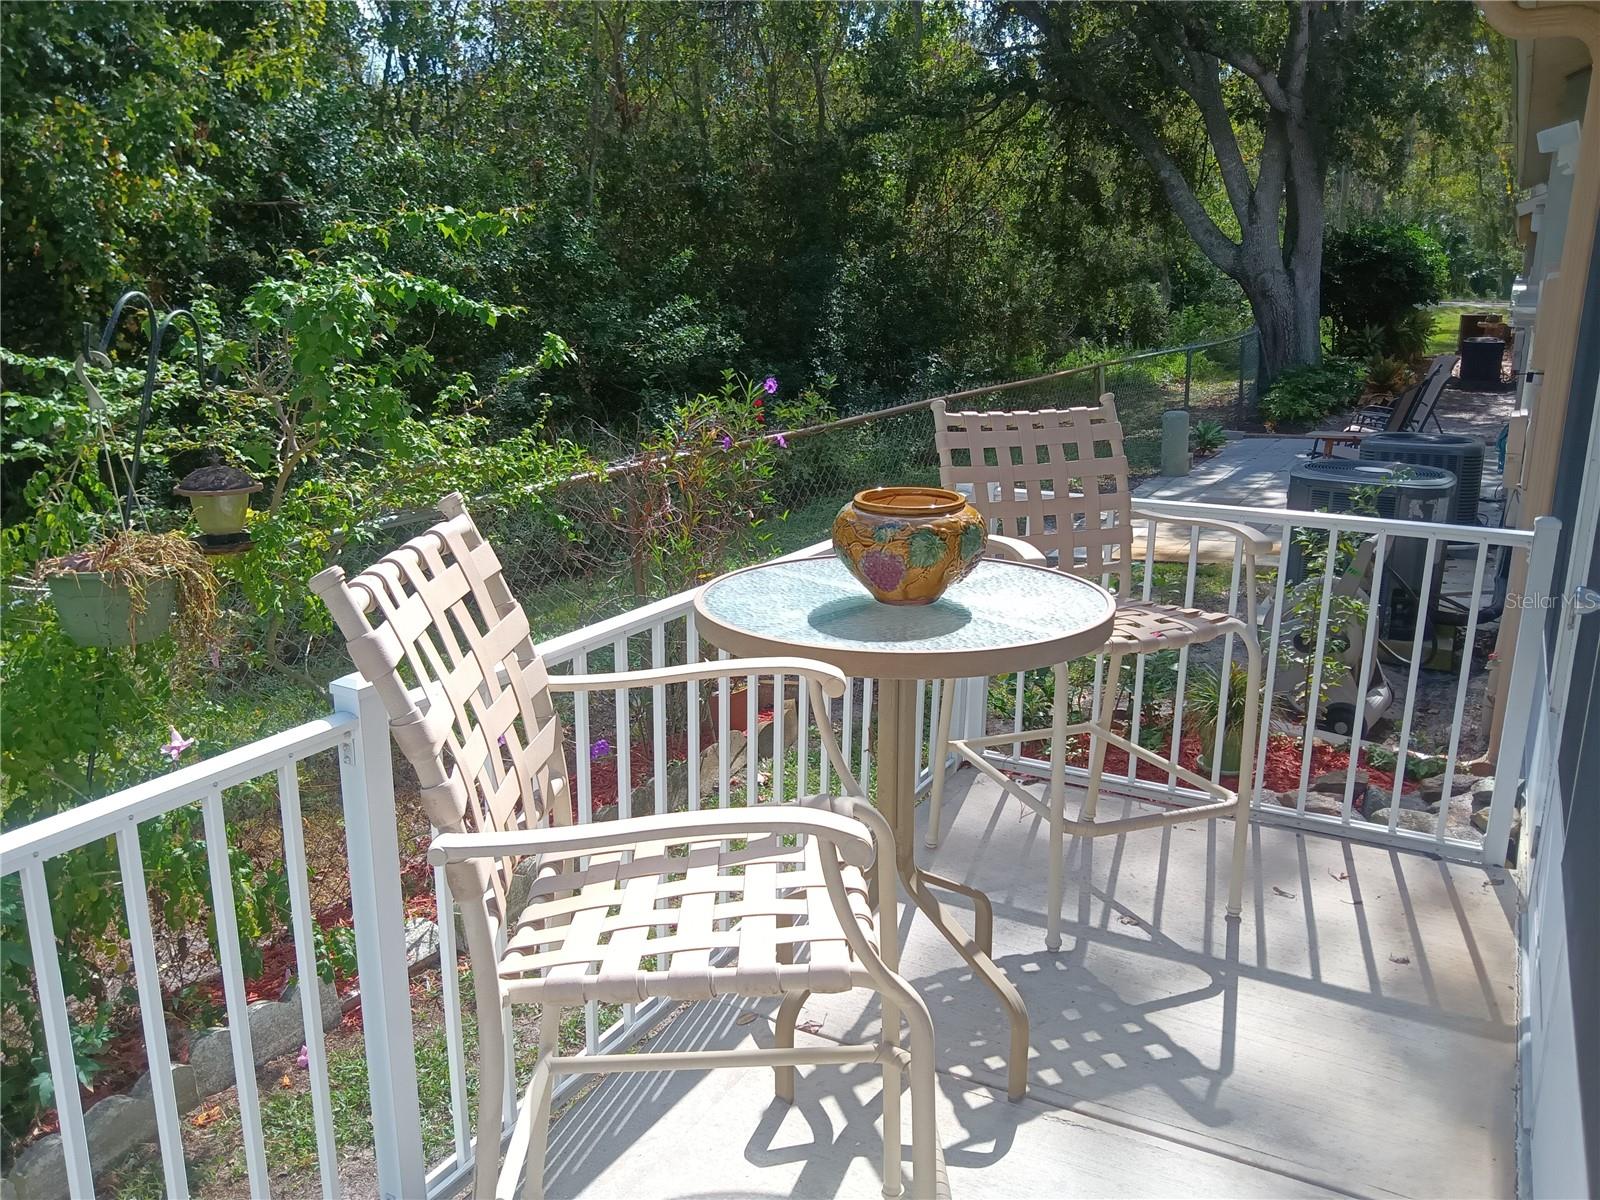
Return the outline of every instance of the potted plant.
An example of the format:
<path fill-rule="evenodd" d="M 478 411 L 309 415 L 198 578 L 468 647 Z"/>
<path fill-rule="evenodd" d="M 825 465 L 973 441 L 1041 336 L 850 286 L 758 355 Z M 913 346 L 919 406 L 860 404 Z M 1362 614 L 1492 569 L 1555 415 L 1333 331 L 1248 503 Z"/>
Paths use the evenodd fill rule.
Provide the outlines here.
<path fill-rule="evenodd" d="M 1203 772 L 1212 770 L 1212 757 L 1216 742 L 1217 723 L 1222 709 L 1222 674 L 1213 668 L 1199 668 L 1188 684 L 1185 714 L 1202 741 L 1198 764 Z M 1249 688 L 1248 671 L 1240 664 L 1230 664 L 1227 689 L 1225 722 L 1222 743 L 1222 774 L 1237 774 L 1240 767 L 1241 746 L 1244 729 L 1244 715 Z"/>
<path fill-rule="evenodd" d="M 212 644 L 219 614 L 217 604 L 218 582 L 200 549 L 179 534 L 154 534 L 137 530 L 121 530 L 82 550 L 42 562 L 37 571 L 47 586 L 64 633 L 81 646 L 128 646 L 162 637 L 176 620 L 180 644 L 197 647 Z"/>
<path fill-rule="evenodd" d="M 200 467 L 190 473 L 173 489 L 176 494 L 189 498 L 196 521 L 201 528 L 200 549 L 209 554 L 237 553 L 250 548 L 251 540 L 244 527 L 250 494 L 262 490 L 262 484 L 243 471 L 226 465 Z"/>

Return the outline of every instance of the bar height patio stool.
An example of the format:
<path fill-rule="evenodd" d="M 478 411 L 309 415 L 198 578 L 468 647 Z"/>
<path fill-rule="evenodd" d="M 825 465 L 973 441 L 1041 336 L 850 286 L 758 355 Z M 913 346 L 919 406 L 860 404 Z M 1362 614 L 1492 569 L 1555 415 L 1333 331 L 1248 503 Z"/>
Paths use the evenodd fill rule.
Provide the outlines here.
<path fill-rule="evenodd" d="M 927 842 L 937 844 L 947 758 L 952 751 L 1045 820 L 1051 833 L 1046 948 L 1060 949 L 1065 836 L 1096 838 L 1231 814 L 1235 823 L 1227 913 L 1240 915 L 1261 673 L 1261 653 L 1255 633 L 1255 567 L 1257 554 L 1271 550 L 1271 539 L 1246 525 L 1185 516 L 1182 524 L 1219 529 L 1236 537 L 1243 558 L 1246 618 L 1136 599 L 1132 587 L 1133 521 L 1137 515 L 1168 522 L 1174 518 L 1139 512 L 1132 502 L 1122 428 L 1110 393 L 1095 406 L 1061 410 L 949 412 L 942 400 L 932 404 L 942 486 L 966 492 L 992 531 L 1029 543 L 1058 569 L 1095 580 L 1114 579 L 1117 607 L 1112 635 L 1103 651 L 1109 662 L 1095 712 L 1089 721 L 1068 722 L 1068 663 L 1054 667 L 1055 698 L 1050 728 L 951 740 L 954 681 L 944 680 L 937 722 Z M 1248 662 L 1238 785 L 1234 792 L 1113 731 L 1113 716 L 1122 662 L 1130 657 L 1209 642 L 1232 635 L 1244 644 Z M 1200 802 L 1112 819 L 1096 817 L 1108 745 L 1188 786 L 1173 797 Z M 1051 745 L 1048 775 L 1012 762 L 1004 772 L 985 753 L 995 747 L 1042 739 Z M 1067 740 L 1084 734 L 1090 740 L 1087 770 L 1066 767 Z M 1065 813 L 1068 774 L 1084 785 L 1084 799 L 1077 818 Z M 1048 791 L 1043 801 L 1015 781 L 1016 773 L 1048 779 Z M 1224 663 L 1224 690 L 1232 672 Z"/>
<path fill-rule="evenodd" d="M 681 812 L 575 825 L 562 726 L 552 694 L 653 688 L 732 676 L 794 676 L 805 679 L 816 714 L 845 691 L 843 674 L 803 658 L 727 660 L 637 672 L 586 676 L 550 676 L 531 642 L 529 622 L 458 494 L 439 502 L 445 519 L 348 581 L 338 566 L 316 575 L 310 586 L 327 603 L 358 669 L 382 697 L 396 742 L 417 773 L 423 807 L 436 831 L 429 860 L 442 866 L 462 919 L 474 979 L 480 1041 L 474 1198 L 507 1197 L 542 1197 L 552 1088 L 556 1074 L 754 1066 L 774 1069 L 778 1099 L 793 1101 L 794 1066 L 877 1063 L 883 1075 L 883 1195 L 901 1194 L 901 1074 L 910 1072 L 913 1193 L 928 1198 L 942 1191 L 934 1119 L 934 1041 L 929 1010 L 897 971 L 895 872 L 893 838 L 887 822 L 862 796 L 826 720 L 816 721 L 819 739 L 847 794 L 811 797 L 799 803 Z M 569 1056 L 558 1053 L 562 1009 L 592 1002 L 697 1001 L 727 996 L 782 998 L 773 1048 Z M 794 1026 L 805 992 L 875 991 L 882 1002 L 882 1036 L 864 1044 L 796 1048 Z M 538 1004 L 539 1054 L 501 1162 L 507 1054 L 502 1017 L 511 1004 Z M 909 1025 L 909 1052 L 900 1042 L 900 1018 Z M 529 895 L 511 911 L 514 885 Z"/>

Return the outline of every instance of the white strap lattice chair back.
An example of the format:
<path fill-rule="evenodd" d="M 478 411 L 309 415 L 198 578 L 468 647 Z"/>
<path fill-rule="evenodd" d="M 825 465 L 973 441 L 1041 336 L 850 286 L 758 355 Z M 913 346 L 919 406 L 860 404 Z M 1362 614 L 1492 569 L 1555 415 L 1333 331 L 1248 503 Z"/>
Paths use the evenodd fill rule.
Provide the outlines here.
<path fill-rule="evenodd" d="M 1018 538 L 1037 548 L 1062 570 L 1094 580 L 1114 577 L 1121 595 L 1128 595 L 1132 553 L 1132 503 L 1122 429 L 1111 393 L 1093 407 L 1029 411 L 949 412 L 942 400 L 932 404 L 942 485 L 967 492 L 993 533 Z"/>
<path fill-rule="evenodd" d="M 561 723 L 551 700 L 545 666 L 532 647 L 527 615 L 511 594 L 492 546 L 481 536 L 458 493 L 438 505 L 447 518 L 349 580 L 338 566 L 318 574 L 310 586 L 326 602 L 362 675 L 375 687 L 390 716 L 392 735 L 417 774 L 425 814 L 439 832 L 501 832 L 572 823 L 572 806 Z M 495 913 L 502 912 L 515 858 L 476 873 L 474 892 L 493 892 Z"/>

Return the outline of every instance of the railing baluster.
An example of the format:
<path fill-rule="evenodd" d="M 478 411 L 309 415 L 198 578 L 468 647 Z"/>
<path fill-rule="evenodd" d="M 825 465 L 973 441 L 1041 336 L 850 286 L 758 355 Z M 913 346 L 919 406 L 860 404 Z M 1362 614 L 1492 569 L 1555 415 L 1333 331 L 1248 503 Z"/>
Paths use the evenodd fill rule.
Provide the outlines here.
<path fill-rule="evenodd" d="M 1469 602 L 1470 608 L 1464 639 L 1463 649 L 1444 775 L 1445 784 L 1442 790 L 1436 833 L 1438 840 L 1443 841 L 1453 794 L 1451 783 L 1454 777 L 1476 634 L 1479 618 L 1482 588 L 1485 574 L 1488 546 L 1479 545 Z"/>
<path fill-rule="evenodd" d="M 1190 646 L 1186 643 L 1179 648 L 1177 676 L 1174 698 L 1174 715 L 1170 745 L 1169 762 L 1176 763 L 1181 762 L 1181 746 L 1182 720 L 1186 698 L 1187 672 Z M 1183 607 L 1193 607 L 1198 565 L 1199 526 L 1190 526 L 1190 545 L 1187 563 Z M 1177 776 L 1169 770 L 1167 780 L 1168 789 L 1177 788 Z"/>
<path fill-rule="evenodd" d="M 1395 785 L 1391 799 L 1388 827 L 1392 834 L 1397 827 L 1406 774 L 1411 730 L 1417 700 L 1418 684 L 1422 655 L 1422 647 L 1432 595 L 1433 570 L 1438 544 L 1438 540 L 1429 535 L 1425 555 L 1422 590 L 1416 608 L 1410 668 L 1408 675 L 1407 695 L 1397 752 Z M 1381 596 L 1381 581 L 1375 585 Z"/>
<path fill-rule="evenodd" d="M 229 857 L 229 848 L 221 788 L 215 784 L 202 803 L 203 818 L 225 1004 L 229 1022 L 246 1163 L 251 1192 L 254 1197 L 270 1196 L 256 1073 Z"/>
<path fill-rule="evenodd" d="M 577 820 L 582 824 L 593 823 L 594 817 L 590 720 L 590 694 L 576 692 L 573 696 L 574 712 L 574 726 L 578 804 Z M 577 674 L 587 674 L 588 654 L 580 649 L 572 660 L 572 671 Z"/>
<path fill-rule="evenodd" d="M 1351 733 L 1351 744 L 1345 789 L 1341 809 L 1341 823 L 1348 825 L 1352 819 L 1355 781 L 1363 745 L 1363 738 L 1377 630 L 1381 618 L 1377 592 L 1368 598 L 1360 671 L 1356 679 L 1356 701 Z M 1374 580 L 1382 580 L 1386 562 L 1390 535 L 1378 534 L 1371 575 Z"/>
<path fill-rule="evenodd" d="M 291 762 L 279 767 L 277 777 L 283 832 L 284 862 L 289 884 L 291 919 L 311 1091 L 319 1170 L 324 1196 L 331 1200 L 340 1194 L 325 1035 L 322 1021 L 320 983 L 315 954 L 315 926 L 311 903 L 298 782 L 298 764 Z"/>
<path fill-rule="evenodd" d="M 189 1194 L 183 1142 L 171 1069 L 171 1061 L 149 903 L 137 824 L 131 823 L 117 833 L 116 842 L 141 1018 L 161 1152 L 163 1173 L 170 1200 L 185 1200 Z"/>
<path fill-rule="evenodd" d="M 1274 704 L 1278 658 L 1286 591 L 1286 571 L 1289 549 L 1294 531 L 1293 523 L 1285 522 L 1281 527 L 1274 594 L 1272 623 L 1268 644 L 1263 653 L 1264 679 L 1257 743 L 1256 760 L 1253 776 L 1257 790 L 1265 789 L 1265 765 L 1271 733 L 1271 722 Z"/>
<path fill-rule="evenodd" d="M 692 681 L 685 684 L 686 704 L 686 766 L 688 806 L 692 812 L 700 809 L 700 762 L 702 750 L 700 735 L 700 689 L 698 684 Z M 701 662 L 700 640 L 693 608 L 685 612 L 685 662 L 691 664 Z"/>
<path fill-rule="evenodd" d="M 619 688 L 615 694 L 614 709 L 616 728 L 616 802 L 617 816 L 623 818 L 632 817 L 631 744 L 630 695 L 627 688 Z M 628 671 L 628 637 L 624 635 L 613 642 L 613 671 L 620 673 Z"/>
<path fill-rule="evenodd" d="M 784 760 L 786 753 L 784 710 L 786 705 L 785 676 L 779 672 L 774 678 L 773 747 L 773 763 L 771 775 L 771 798 L 773 803 L 784 802 L 785 786 Z"/>
<path fill-rule="evenodd" d="M 1213 746 L 1211 780 L 1215 784 L 1220 783 L 1229 699 L 1231 683 L 1234 634 L 1230 631 L 1224 636 L 1220 668 L 1219 709 Z M 1236 541 L 1228 597 L 1224 612 L 1232 616 L 1237 603 L 1241 578 L 1242 560 L 1242 546 Z"/>
<path fill-rule="evenodd" d="M 797 754 L 796 793 L 798 799 L 808 795 L 809 769 L 810 705 L 809 688 L 806 681 L 802 679 L 798 681 L 797 716 Z"/>
<path fill-rule="evenodd" d="M 759 744 L 760 731 L 758 698 L 759 690 L 759 679 L 754 675 L 746 675 L 746 732 L 745 801 L 748 807 L 758 804 Z"/>
<path fill-rule="evenodd" d="M 1331 618 L 1332 587 L 1338 553 L 1338 530 L 1330 528 L 1326 533 L 1325 563 L 1317 622 L 1317 634 L 1306 700 L 1306 724 L 1303 738 L 1302 759 L 1296 803 L 1296 814 L 1305 814 L 1310 763 L 1321 711 L 1321 685 L 1323 662 L 1328 628 Z"/>
<path fill-rule="evenodd" d="M 871 760 L 873 752 L 873 744 L 871 736 L 874 700 L 874 680 L 870 677 L 863 680 L 863 700 L 861 714 L 859 778 L 863 787 L 868 787 L 871 776 Z"/>
<path fill-rule="evenodd" d="M 69 1017 L 43 863 L 33 860 L 20 869 L 25 915 L 34 966 L 41 1020 L 44 1030 L 70 1192 L 74 1197 L 93 1197 L 95 1193 Z"/>
<path fill-rule="evenodd" d="M 463 1036 L 459 954 L 456 942 L 455 906 L 443 866 L 434 868 L 437 925 L 440 951 L 440 979 L 445 1022 L 447 1061 L 450 1077 L 451 1108 L 455 1150 L 458 1163 L 465 1167 L 473 1162 L 472 1118 L 467 1088 L 466 1061 Z M 592 1018 L 595 1006 L 590 1004 L 587 1011 Z M 593 1052 L 592 1042 L 585 1048 Z M 585 697 L 576 697 L 581 704 Z"/>
<path fill-rule="evenodd" d="M 718 709 L 718 806 L 722 808 L 731 807 L 731 770 L 730 759 L 731 721 L 731 686 L 728 676 L 721 676 L 716 683 L 719 702 Z M 718 650 L 718 661 L 725 661 L 729 656 L 726 651 Z"/>
<path fill-rule="evenodd" d="M 668 809 L 666 695 L 665 685 L 654 685 L 651 690 L 654 782 L 654 803 L 656 815 L 664 814 Z M 657 669 L 665 667 L 665 624 L 658 623 L 651 628 L 651 666 Z"/>

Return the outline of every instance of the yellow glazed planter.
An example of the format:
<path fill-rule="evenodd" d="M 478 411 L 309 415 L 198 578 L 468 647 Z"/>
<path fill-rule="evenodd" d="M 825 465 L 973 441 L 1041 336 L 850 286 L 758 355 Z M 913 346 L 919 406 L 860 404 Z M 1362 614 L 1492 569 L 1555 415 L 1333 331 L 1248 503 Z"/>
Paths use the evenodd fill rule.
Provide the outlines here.
<path fill-rule="evenodd" d="M 838 555 L 878 602 L 900 605 L 922 605 L 934 602 L 948 587 L 966 575 L 982 555 L 987 539 L 983 519 L 961 494 L 934 486 L 880 487 L 859 492 L 839 513 L 833 527 L 833 544 Z"/>

